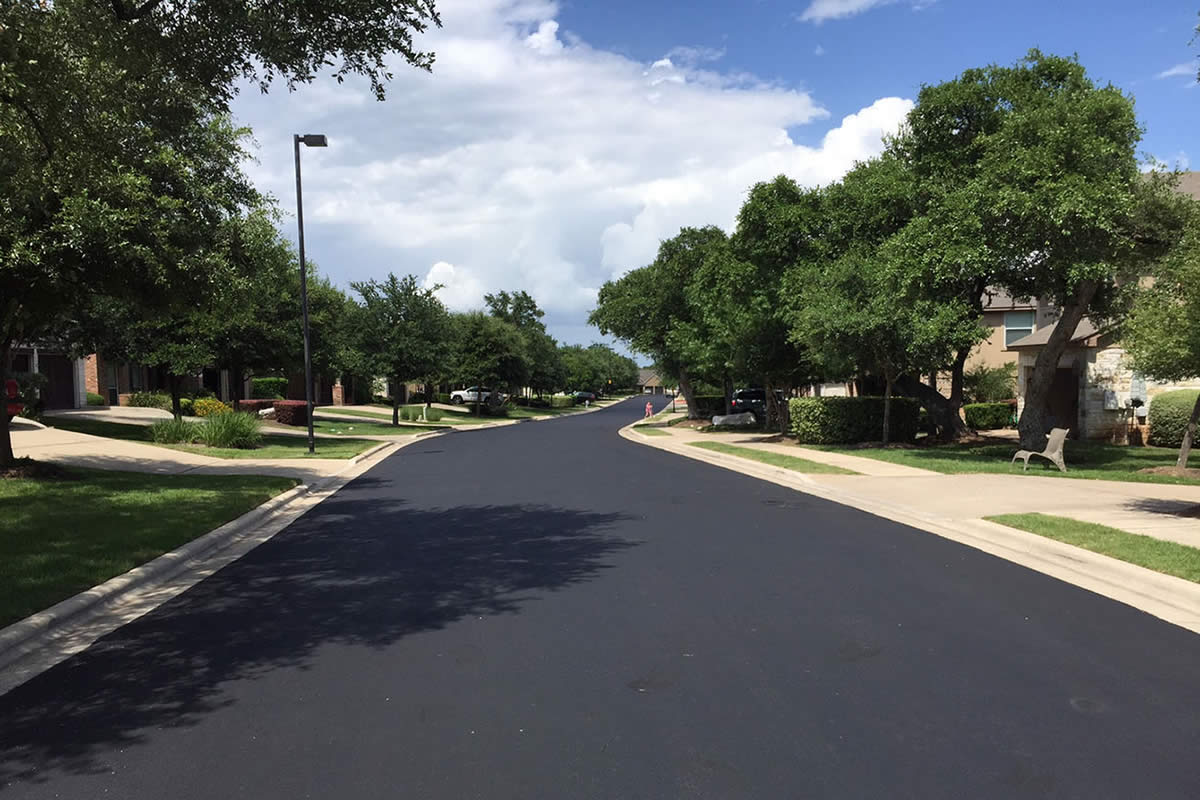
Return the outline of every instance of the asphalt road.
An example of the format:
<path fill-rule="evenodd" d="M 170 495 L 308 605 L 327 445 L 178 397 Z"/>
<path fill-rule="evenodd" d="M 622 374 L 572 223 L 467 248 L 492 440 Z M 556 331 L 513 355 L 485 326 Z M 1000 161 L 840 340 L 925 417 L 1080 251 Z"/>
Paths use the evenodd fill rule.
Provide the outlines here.
<path fill-rule="evenodd" d="M 615 429 L 641 413 L 642 400 L 587 415 L 430 439 L 400 451 L 236 564 L 0 699 L 0 796 L 18 798 L 372 798 L 1136 798 L 1200 798 L 1200 638 L 1140 612 L 927 533 L 617 438 Z"/>

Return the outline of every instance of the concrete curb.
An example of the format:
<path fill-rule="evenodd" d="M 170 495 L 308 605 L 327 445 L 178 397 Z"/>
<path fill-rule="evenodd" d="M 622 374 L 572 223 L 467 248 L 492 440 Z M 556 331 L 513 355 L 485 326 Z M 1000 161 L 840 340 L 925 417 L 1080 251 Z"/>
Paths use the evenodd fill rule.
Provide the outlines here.
<path fill-rule="evenodd" d="M 1200 633 L 1200 585 L 1041 536 L 983 520 L 962 520 L 945 518 L 822 485 L 804 474 L 736 457 L 640 434 L 628 426 L 618 431 L 622 437 L 640 444 L 704 462 L 848 506 L 950 539 L 1128 605 L 1196 633 Z"/>
<path fill-rule="evenodd" d="M 339 483 L 328 496 L 333 494 L 351 479 L 342 479 L 343 474 L 370 460 L 381 460 L 410 442 L 397 443 L 383 443 L 348 460 L 346 467 L 334 474 L 308 484 L 302 484 L 278 495 L 239 517 L 177 548 L 90 589 L 86 590 L 0 630 L 0 671 L 37 648 L 35 640 L 52 638 L 57 631 L 99 606 L 118 602 L 122 598 L 156 583 L 162 582 L 196 562 L 213 556 L 272 518 L 284 514 L 293 503 L 321 492 Z"/>

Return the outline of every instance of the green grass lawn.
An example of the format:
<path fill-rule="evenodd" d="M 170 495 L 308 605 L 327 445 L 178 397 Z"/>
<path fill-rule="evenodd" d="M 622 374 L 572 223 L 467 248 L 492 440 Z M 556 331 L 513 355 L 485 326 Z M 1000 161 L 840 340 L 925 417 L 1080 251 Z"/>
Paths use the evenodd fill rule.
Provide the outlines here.
<path fill-rule="evenodd" d="M 803 473 L 852 475 L 859 474 L 851 470 L 825 464 L 794 456 L 736 446 L 720 442 L 689 442 L 688 445 L 716 452 L 745 458 Z"/>
<path fill-rule="evenodd" d="M 0 527 L 0 626 L 7 625 L 157 557 L 245 513 L 296 483 L 290 478 L 254 476 L 169 476 L 87 470 L 70 470 L 79 480 L 0 479 L 0 513 L 5 521 Z"/>
<path fill-rule="evenodd" d="M 633 427 L 638 433 L 650 436 L 668 436 L 671 435 L 659 428 L 649 426 L 649 425 L 640 424 Z"/>
<path fill-rule="evenodd" d="M 1098 524 L 1038 513 L 1000 515 L 985 518 L 990 521 L 1039 535 L 1112 557 L 1156 571 L 1200 583 L 1200 549 L 1125 531 Z"/>
<path fill-rule="evenodd" d="M 390 436 L 405 436 L 446 429 L 443 425 L 421 425 L 415 424 L 394 426 L 389 423 L 348 419 L 344 421 L 314 418 L 313 425 L 315 433 L 340 436 L 358 436 L 367 435 Z M 277 430 L 283 426 L 266 425 L 264 431 Z M 306 430 L 302 427 L 292 430 Z"/>
<path fill-rule="evenodd" d="M 1031 458 L 1028 474 L 1038 476 L 1176 484 L 1200 484 L 1200 480 L 1181 476 L 1138 473 L 1141 468 L 1174 466 L 1178 451 L 1163 448 L 1113 445 L 1101 442 L 1067 440 L 1065 447 L 1065 459 L 1069 471 L 1065 475 L 1043 459 Z M 906 449 L 865 448 L 861 449 L 821 445 L 804 445 L 811 448 L 870 458 L 948 474 L 969 473 L 1022 474 L 1022 463 L 1010 464 L 1013 455 L 1019 448 L 1019 442 L 1008 443 L 990 444 L 955 444 Z"/>
<path fill-rule="evenodd" d="M 149 439 L 149 426 L 66 417 L 53 417 L 50 423 L 56 428 L 92 435 L 138 442 L 155 446 L 229 459 L 261 458 L 266 459 L 319 458 L 334 459 L 349 459 L 380 443 L 371 440 L 353 439 L 335 440 L 319 438 L 316 442 L 316 452 L 311 456 L 307 453 L 307 437 L 265 433 L 261 446 L 253 449 L 211 448 L 200 445 L 174 444 L 168 445 L 155 443 Z"/>
<path fill-rule="evenodd" d="M 330 407 L 321 407 L 316 410 L 321 414 L 331 414 L 341 416 L 357 418 L 368 418 L 374 420 L 381 420 L 390 423 L 392 416 L 390 410 L 386 412 L 379 412 Z M 443 412 L 443 416 L 438 422 L 416 423 L 437 426 L 469 424 L 475 420 L 463 412 L 438 409 Z M 401 419 L 401 425 L 414 424 Z"/>

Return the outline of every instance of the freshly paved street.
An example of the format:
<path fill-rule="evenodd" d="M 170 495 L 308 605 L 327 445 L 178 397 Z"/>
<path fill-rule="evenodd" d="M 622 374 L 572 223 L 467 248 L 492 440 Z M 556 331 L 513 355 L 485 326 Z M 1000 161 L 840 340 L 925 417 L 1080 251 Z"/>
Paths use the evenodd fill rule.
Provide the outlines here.
<path fill-rule="evenodd" d="M 7 798 L 471 798 L 1126 797 L 1200 797 L 1200 638 L 1143 613 L 953 542 L 857 511 L 621 439 L 615 430 L 643 413 L 637 398 L 598 413 L 428 439 L 398 452 L 239 562 L 0 699 L 0 796 Z"/>

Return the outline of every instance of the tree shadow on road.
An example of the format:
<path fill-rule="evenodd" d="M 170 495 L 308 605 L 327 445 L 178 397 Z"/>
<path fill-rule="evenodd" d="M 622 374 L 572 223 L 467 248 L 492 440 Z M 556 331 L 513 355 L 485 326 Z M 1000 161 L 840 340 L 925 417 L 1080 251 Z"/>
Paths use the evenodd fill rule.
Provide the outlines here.
<path fill-rule="evenodd" d="M 232 702 L 221 687 L 224 682 L 257 677 L 282 667 L 305 668 L 316 648 L 334 644 L 384 648 L 413 633 L 439 629 L 464 617 L 516 613 L 530 598 L 591 579 L 608 567 L 607 556 L 638 544 L 604 532 L 624 515 L 525 505 L 462 506 L 443 509 L 411 509 L 401 501 L 368 496 L 377 479 L 361 478 L 252 553 L 141 619 L 98 641 L 94 646 L 0 698 L 0 782 L 45 780 L 55 772 L 107 773 L 103 752 L 138 744 L 153 728 L 185 726 Z"/>

